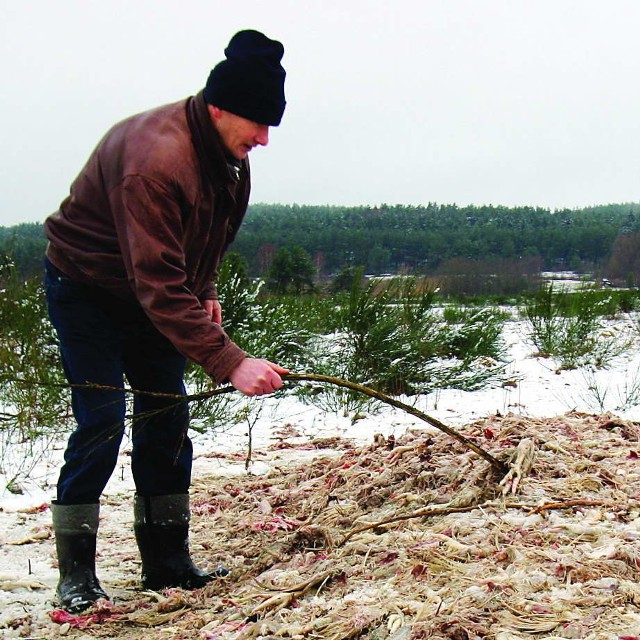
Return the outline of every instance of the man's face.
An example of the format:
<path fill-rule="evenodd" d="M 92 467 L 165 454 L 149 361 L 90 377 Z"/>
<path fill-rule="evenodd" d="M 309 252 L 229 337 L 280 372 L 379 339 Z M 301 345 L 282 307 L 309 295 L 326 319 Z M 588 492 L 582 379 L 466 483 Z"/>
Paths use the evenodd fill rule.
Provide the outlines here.
<path fill-rule="evenodd" d="M 239 160 L 245 159 L 250 151 L 257 145 L 266 146 L 269 140 L 269 126 L 257 123 L 209 104 L 208 107 L 212 121 L 222 139 L 225 146 L 232 156 Z"/>

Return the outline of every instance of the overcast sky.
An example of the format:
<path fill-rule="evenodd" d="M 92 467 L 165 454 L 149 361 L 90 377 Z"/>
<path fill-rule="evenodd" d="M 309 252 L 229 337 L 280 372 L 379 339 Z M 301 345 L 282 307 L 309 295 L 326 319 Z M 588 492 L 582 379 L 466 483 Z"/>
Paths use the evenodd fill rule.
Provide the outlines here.
<path fill-rule="evenodd" d="M 241 0 L 0 0 L 2 11 L 0 51 L 2 130 L 0 165 L 0 225 L 42 220 L 57 207 L 98 139 L 115 122 L 136 112 L 198 92 L 233 34 L 242 28 L 255 28 L 284 43 L 288 107 L 281 126 L 272 130 L 270 146 L 252 151 L 253 202 L 348 205 L 437 203 L 531 205 L 558 208 L 640 200 L 640 2 L 636 0 Z"/>

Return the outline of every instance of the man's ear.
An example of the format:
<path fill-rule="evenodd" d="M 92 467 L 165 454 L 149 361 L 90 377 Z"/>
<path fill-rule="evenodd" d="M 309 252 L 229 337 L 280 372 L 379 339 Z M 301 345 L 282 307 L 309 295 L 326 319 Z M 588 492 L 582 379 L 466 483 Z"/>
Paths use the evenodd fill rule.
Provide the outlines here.
<path fill-rule="evenodd" d="M 219 120 L 222 114 L 222 110 L 216 106 L 214 105 L 208 104 L 207 106 L 212 120 L 217 121 Z"/>

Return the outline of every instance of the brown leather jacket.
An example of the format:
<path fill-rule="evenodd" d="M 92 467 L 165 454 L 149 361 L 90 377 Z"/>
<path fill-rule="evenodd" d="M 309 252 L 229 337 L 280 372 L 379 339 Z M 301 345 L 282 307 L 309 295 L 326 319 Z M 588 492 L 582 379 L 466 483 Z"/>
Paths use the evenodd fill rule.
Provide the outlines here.
<path fill-rule="evenodd" d="M 211 120 L 201 91 L 196 96 L 133 116 L 115 125 L 100 142 L 72 186 L 70 195 L 45 222 L 45 231 L 49 240 L 47 254 L 52 263 L 72 279 L 102 288 L 122 298 L 138 302 L 159 331 L 169 339 L 182 354 L 201 365 L 215 381 L 224 381 L 246 355 L 210 318 L 201 304 L 202 300 L 215 298 L 215 275 L 223 254 L 235 236 L 247 209 L 250 187 L 249 164 L 244 160 L 237 178 L 229 169 L 220 138 Z"/>

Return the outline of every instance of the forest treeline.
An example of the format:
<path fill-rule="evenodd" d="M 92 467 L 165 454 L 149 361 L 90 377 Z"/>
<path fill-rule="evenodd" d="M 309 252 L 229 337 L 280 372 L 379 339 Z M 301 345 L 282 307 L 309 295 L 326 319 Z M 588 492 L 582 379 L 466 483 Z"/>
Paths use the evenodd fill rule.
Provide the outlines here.
<path fill-rule="evenodd" d="M 250 276 L 268 276 L 279 250 L 302 251 L 310 257 L 317 277 L 329 277 L 349 267 L 363 267 L 368 274 L 405 273 L 432 275 L 447 275 L 501 270 L 526 272 L 559 269 L 597 272 L 633 284 L 640 283 L 640 203 L 611 204 L 577 209 L 552 210 L 533 207 L 463 206 L 431 203 L 425 206 L 389 205 L 355 207 L 252 204 L 232 249 L 245 258 Z M 0 227 L 0 256 L 11 260 L 24 274 L 40 272 L 45 241 L 40 223 L 26 223 L 10 227 Z"/>
<path fill-rule="evenodd" d="M 604 267 L 610 257 L 614 242 L 619 235 L 640 231 L 640 202 L 559 211 L 530 207 L 466 206 L 430 204 L 426 206 L 343 207 L 253 204 L 233 249 L 248 258 L 252 273 L 260 275 L 266 271 L 272 255 L 281 246 L 299 246 L 311 255 L 321 272 L 334 273 L 347 265 L 362 265 L 369 273 L 400 272 L 427 274 L 436 272 L 453 259 L 481 260 L 539 258 L 543 269 Z"/>

